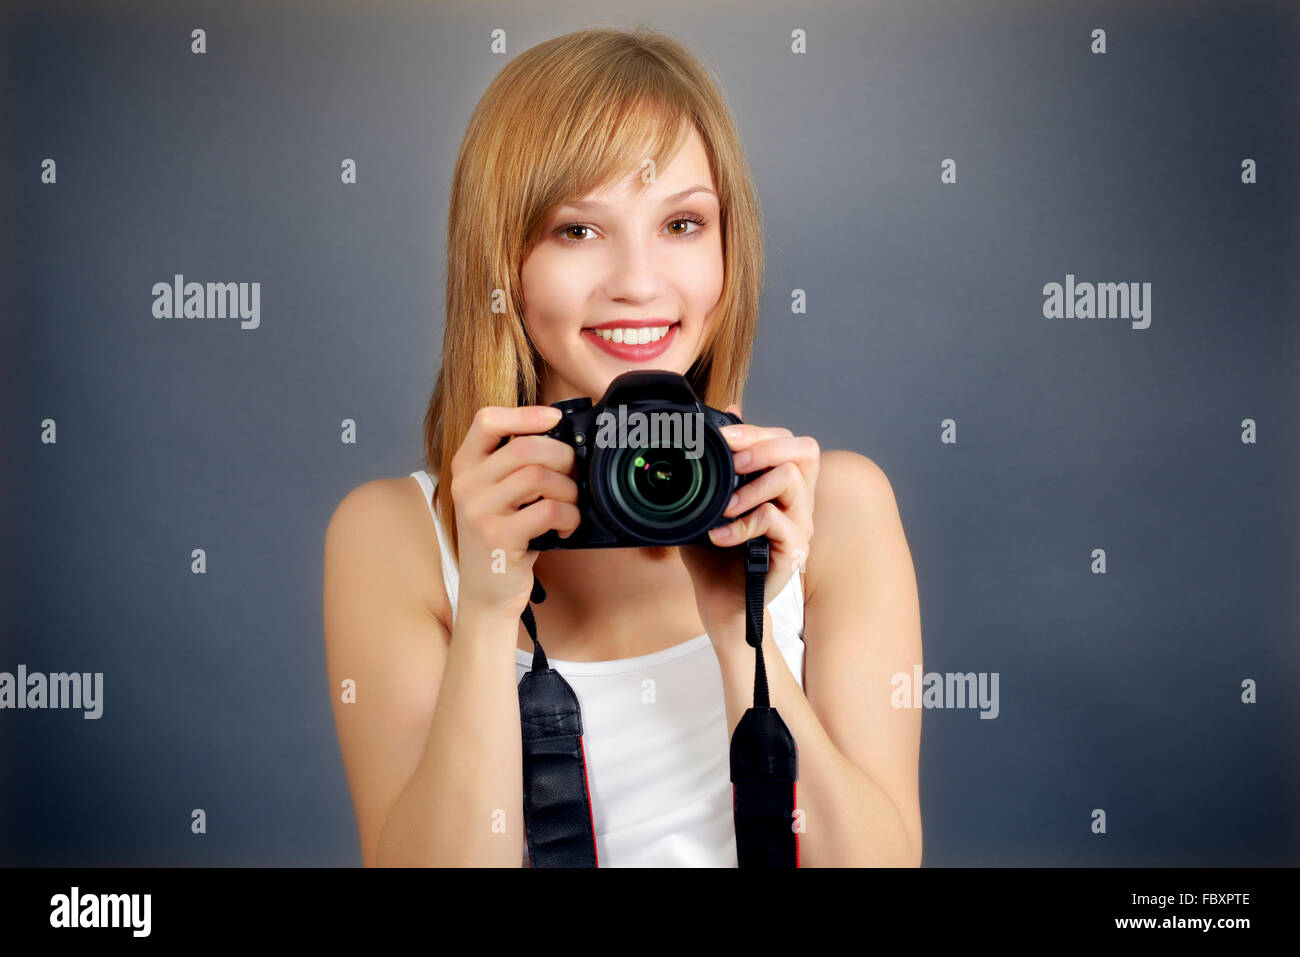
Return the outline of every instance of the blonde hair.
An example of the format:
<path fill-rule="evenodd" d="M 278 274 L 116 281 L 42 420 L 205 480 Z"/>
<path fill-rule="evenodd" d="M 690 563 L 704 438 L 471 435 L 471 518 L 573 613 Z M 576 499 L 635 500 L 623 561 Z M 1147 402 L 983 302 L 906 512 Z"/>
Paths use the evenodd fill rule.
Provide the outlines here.
<path fill-rule="evenodd" d="M 758 198 L 737 132 L 718 86 L 689 49 L 678 40 L 640 25 L 635 30 L 585 29 L 542 42 L 509 61 L 491 83 L 473 113 L 458 155 L 451 188 L 447 232 L 446 313 L 441 364 L 424 419 L 425 466 L 438 475 L 435 503 L 458 560 L 460 554 L 451 493 L 451 463 L 479 407 L 536 405 L 541 359 L 524 328 L 520 270 L 556 208 L 640 171 L 643 159 L 652 158 L 655 170 L 666 168 L 694 128 L 707 150 L 720 208 L 725 281 L 709 332 L 687 376 L 702 402 L 719 409 L 741 400 L 751 358 L 762 278 L 762 238 Z"/>

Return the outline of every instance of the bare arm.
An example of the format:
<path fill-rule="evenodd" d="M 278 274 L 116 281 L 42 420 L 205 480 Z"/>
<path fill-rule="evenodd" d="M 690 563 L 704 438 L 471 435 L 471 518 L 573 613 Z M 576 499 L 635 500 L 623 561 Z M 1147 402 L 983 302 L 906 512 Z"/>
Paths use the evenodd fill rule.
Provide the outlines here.
<path fill-rule="evenodd" d="M 526 434 L 550 427 L 559 415 L 554 409 L 489 407 L 481 410 L 454 460 L 452 488 L 461 543 L 461 576 L 457 619 L 451 633 L 424 605 L 408 569 L 421 566 L 402 503 L 379 481 L 362 485 L 339 503 L 325 536 L 324 618 L 332 703 L 367 866 L 520 866 L 524 839 L 521 727 L 514 655 L 521 613 L 532 585 L 530 539 L 551 528 L 570 535 L 579 521 L 572 449 L 551 438 Z M 344 699 L 344 682 L 355 681 L 355 703 Z M 488 572 L 505 556 L 505 573 Z M 501 436 L 518 437 L 498 449 Z"/>
<path fill-rule="evenodd" d="M 351 492 L 336 509 L 325 538 L 324 625 L 333 710 L 358 821 L 365 866 L 520 865 L 523 836 L 520 724 L 515 672 L 516 623 L 473 614 L 459 615 L 453 637 L 407 586 L 397 563 L 415 561 L 393 544 L 400 541 L 397 525 L 406 514 L 379 483 L 368 483 Z M 354 681 L 355 703 L 344 701 L 344 681 Z"/>
<path fill-rule="evenodd" d="M 377 861 L 380 866 L 520 866 L 524 832 L 522 812 L 522 747 L 515 660 L 517 622 L 492 620 L 485 617 L 459 616 L 448 648 L 442 694 L 438 695 L 429 732 L 417 767 L 391 810 L 380 836 Z"/>

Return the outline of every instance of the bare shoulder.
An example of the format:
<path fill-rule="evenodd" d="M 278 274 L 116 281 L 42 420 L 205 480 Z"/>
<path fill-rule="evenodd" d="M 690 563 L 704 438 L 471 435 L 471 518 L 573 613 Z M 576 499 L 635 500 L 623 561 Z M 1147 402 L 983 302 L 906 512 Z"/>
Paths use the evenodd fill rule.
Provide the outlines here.
<path fill-rule="evenodd" d="M 356 815 L 363 863 L 369 867 L 378 863 L 386 821 L 423 754 L 446 665 L 451 632 L 437 620 L 432 590 L 442 588 L 435 530 L 417 481 L 409 478 L 371 480 L 349 491 L 336 507 L 325 532 L 322 607 L 325 653 L 331 703 Z"/>
<path fill-rule="evenodd" d="M 878 464 L 856 452 L 834 451 L 821 454 L 822 465 L 814 493 L 814 530 L 807 564 L 810 583 L 806 612 L 805 696 L 837 749 L 885 792 L 899 816 L 899 826 L 881 830 L 879 847 L 852 841 L 837 851 L 837 861 L 851 867 L 890 862 L 890 866 L 917 866 L 921 863 L 923 844 L 918 775 L 921 716 L 919 709 L 897 709 L 887 692 L 864 694 L 862 688 L 888 689 L 893 676 L 913 673 L 923 662 L 919 599 L 914 566 L 892 484 Z"/>
<path fill-rule="evenodd" d="M 338 504 L 330 520 L 326 535 L 328 555 L 331 538 L 337 548 L 346 548 L 354 558 L 381 568 L 392 587 L 401 589 L 415 601 L 421 602 L 430 615 L 450 631 L 451 611 L 442 577 L 439 544 L 428 501 L 420 484 L 411 476 L 368 480 L 348 492 Z"/>
<path fill-rule="evenodd" d="M 813 537 L 805 572 L 806 586 L 805 601 L 811 601 L 823 569 L 842 567 L 841 561 L 860 566 L 863 556 L 850 554 L 856 549 L 861 549 L 874 528 L 897 517 L 897 507 L 891 483 L 885 473 L 875 461 L 855 451 L 838 449 L 821 451 L 813 509 Z"/>

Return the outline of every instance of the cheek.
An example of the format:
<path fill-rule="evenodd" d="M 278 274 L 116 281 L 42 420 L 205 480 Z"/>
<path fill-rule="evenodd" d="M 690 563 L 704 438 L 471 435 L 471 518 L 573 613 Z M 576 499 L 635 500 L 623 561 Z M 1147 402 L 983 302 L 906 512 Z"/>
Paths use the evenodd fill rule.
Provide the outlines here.
<path fill-rule="evenodd" d="M 707 317 L 717 304 L 721 296 L 724 279 L 724 272 L 720 249 L 714 256 L 701 257 L 693 261 L 685 287 L 688 291 L 688 300 L 691 312 L 700 317 Z"/>
<path fill-rule="evenodd" d="M 555 335 L 555 317 L 564 313 L 566 306 L 564 300 L 565 284 L 557 280 L 557 275 L 544 251 L 538 249 L 526 260 L 521 269 L 522 296 L 525 312 L 524 324 L 533 342 L 541 346 L 549 342 Z"/>
<path fill-rule="evenodd" d="M 704 316 L 698 334 L 696 349 L 700 349 L 709 338 L 713 327 L 717 321 L 717 314 L 721 304 L 721 297 L 724 279 L 723 271 L 720 263 L 717 270 L 711 273 L 700 285 L 701 293 L 698 303 L 692 304 L 699 315 Z"/>

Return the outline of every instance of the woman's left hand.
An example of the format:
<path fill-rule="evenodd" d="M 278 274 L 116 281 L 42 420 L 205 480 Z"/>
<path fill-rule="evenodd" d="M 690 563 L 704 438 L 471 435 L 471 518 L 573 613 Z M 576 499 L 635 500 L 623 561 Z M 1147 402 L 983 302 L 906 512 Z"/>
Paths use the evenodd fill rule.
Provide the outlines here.
<path fill-rule="evenodd" d="M 736 520 L 708 534 L 717 547 L 687 545 L 679 550 L 683 561 L 691 575 L 701 622 L 714 642 L 738 640 L 744 646 L 746 608 L 744 560 L 736 546 L 760 535 L 769 539 L 769 571 L 765 582 L 764 605 L 770 603 L 787 585 L 792 574 L 803 570 L 810 548 L 814 495 L 819 466 L 820 446 L 811 436 L 793 436 L 789 429 L 740 424 L 721 428 L 734 455 L 735 471 L 740 474 L 769 470 L 737 490 L 737 497 L 722 515 Z M 726 411 L 740 415 L 740 409 L 732 404 Z M 730 536 L 718 534 L 730 529 Z"/>

